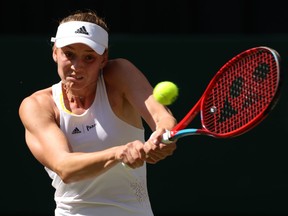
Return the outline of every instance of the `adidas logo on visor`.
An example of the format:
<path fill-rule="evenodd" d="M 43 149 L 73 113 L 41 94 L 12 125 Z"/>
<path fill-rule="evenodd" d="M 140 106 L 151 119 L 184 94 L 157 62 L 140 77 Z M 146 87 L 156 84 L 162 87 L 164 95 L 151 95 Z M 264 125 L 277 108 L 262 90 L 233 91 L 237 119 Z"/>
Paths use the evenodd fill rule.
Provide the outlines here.
<path fill-rule="evenodd" d="M 56 47 L 59 48 L 75 43 L 83 43 L 90 47 L 97 53 L 101 55 L 103 54 L 106 48 L 108 48 L 108 32 L 100 26 L 96 24 L 88 22 L 76 21 L 68 21 L 70 22 L 66 22 L 59 25 L 57 30 L 56 37 L 52 37 L 50 41 L 54 42 Z"/>
<path fill-rule="evenodd" d="M 86 29 L 85 26 L 82 26 L 82 27 L 76 30 L 75 33 L 77 34 L 81 33 L 79 34 L 84 34 L 89 35 L 89 34 Z"/>

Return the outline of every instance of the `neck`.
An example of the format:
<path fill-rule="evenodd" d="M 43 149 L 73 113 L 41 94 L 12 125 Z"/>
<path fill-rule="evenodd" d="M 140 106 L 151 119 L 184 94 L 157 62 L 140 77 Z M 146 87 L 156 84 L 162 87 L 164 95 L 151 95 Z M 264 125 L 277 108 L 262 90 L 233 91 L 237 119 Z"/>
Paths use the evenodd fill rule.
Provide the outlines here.
<path fill-rule="evenodd" d="M 80 101 L 78 100 L 82 101 L 86 98 L 85 97 L 84 95 L 81 95 L 77 93 L 72 92 L 70 88 L 67 88 L 64 84 L 63 89 L 64 91 L 66 96 L 70 103 L 71 102 Z"/>
<path fill-rule="evenodd" d="M 96 91 L 94 88 L 94 87 L 89 89 L 89 92 L 86 88 L 86 90 L 76 91 L 68 86 L 64 84 L 62 86 L 62 90 L 64 98 L 65 101 L 66 99 L 66 102 L 74 104 L 74 106 L 79 107 L 87 108 L 88 107 L 93 103 L 95 96 Z M 91 90 L 94 89 L 93 91 Z"/>
<path fill-rule="evenodd" d="M 79 101 L 83 103 L 85 101 L 85 97 L 81 96 L 78 96 L 66 94 L 67 95 L 67 99 L 71 102 Z"/>

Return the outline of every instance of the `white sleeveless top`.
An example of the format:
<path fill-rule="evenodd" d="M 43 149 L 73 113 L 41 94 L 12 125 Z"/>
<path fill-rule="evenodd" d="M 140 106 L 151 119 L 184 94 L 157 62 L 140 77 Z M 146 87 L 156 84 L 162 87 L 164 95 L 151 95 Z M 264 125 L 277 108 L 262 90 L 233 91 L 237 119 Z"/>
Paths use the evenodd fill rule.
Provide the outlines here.
<path fill-rule="evenodd" d="M 56 203 L 55 216 L 69 216 L 73 215 L 82 216 L 153 216 L 147 190 L 146 171 L 146 165 L 136 169 L 128 169 L 120 163 L 104 173 L 94 178 L 67 184 L 64 183 L 56 173 L 45 167 L 45 168 L 52 180 L 52 185 L 55 189 L 55 193 L 54 198 Z M 110 106 L 107 95 L 103 75 L 101 74 L 98 79 L 95 100 L 89 109 L 84 113 L 80 115 L 73 114 L 66 109 L 63 102 L 61 82 L 57 83 L 52 86 L 53 96 L 55 102 L 60 112 L 60 127 L 67 137 L 71 145 L 74 152 L 89 152 L 100 151 L 115 146 L 125 144 L 134 140 L 140 140 L 144 142 L 144 129 L 140 129 L 130 125 L 118 118 L 113 112 Z"/>

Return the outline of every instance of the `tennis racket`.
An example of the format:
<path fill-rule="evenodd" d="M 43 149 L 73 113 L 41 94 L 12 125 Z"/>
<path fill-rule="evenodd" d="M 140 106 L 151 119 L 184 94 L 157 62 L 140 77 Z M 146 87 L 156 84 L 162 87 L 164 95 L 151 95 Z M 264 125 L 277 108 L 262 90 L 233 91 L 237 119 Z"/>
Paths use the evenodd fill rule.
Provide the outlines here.
<path fill-rule="evenodd" d="M 268 47 L 261 46 L 249 49 L 235 56 L 220 68 L 220 69 L 214 76 L 210 82 L 199 100 L 179 123 L 171 130 L 163 134 L 163 143 L 169 143 L 186 136 L 195 135 L 206 135 L 218 138 L 226 138 L 238 136 L 249 131 L 263 120 L 275 106 L 279 98 L 281 85 L 280 60 L 279 54 L 274 50 Z M 198 129 L 192 128 L 187 128 L 188 124 L 200 113 L 201 125 Z"/>

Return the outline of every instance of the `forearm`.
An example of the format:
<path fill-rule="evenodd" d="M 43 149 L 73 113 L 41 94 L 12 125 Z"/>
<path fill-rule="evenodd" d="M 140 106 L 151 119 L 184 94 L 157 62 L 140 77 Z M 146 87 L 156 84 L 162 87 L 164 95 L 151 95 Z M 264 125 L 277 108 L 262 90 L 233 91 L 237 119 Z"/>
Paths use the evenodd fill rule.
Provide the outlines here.
<path fill-rule="evenodd" d="M 101 174 L 109 169 L 115 165 L 121 160 L 119 155 L 117 159 L 117 151 L 122 147 L 114 147 L 101 151 L 97 152 L 85 153 L 77 152 L 73 153 L 69 153 L 58 162 L 55 166 L 55 171 L 61 178 L 65 183 L 73 182 L 97 176 Z"/>
<path fill-rule="evenodd" d="M 177 123 L 177 122 L 176 118 L 172 115 L 171 111 L 167 108 L 167 113 L 162 114 L 156 118 L 155 123 L 156 121 L 156 129 L 155 127 L 156 131 L 158 129 L 162 129 L 171 130 Z"/>

